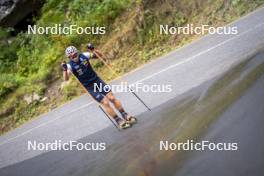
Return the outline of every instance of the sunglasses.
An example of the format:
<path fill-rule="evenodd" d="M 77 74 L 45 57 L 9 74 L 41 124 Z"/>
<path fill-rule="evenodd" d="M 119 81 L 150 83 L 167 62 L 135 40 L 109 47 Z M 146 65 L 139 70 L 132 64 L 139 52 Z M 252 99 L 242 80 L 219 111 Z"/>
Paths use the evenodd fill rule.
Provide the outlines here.
<path fill-rule="evenodd" d="M 76 58 L 78 53 L 73 53 L 75 54 L 70 55 L 71 60 L 72 59 Z"/>

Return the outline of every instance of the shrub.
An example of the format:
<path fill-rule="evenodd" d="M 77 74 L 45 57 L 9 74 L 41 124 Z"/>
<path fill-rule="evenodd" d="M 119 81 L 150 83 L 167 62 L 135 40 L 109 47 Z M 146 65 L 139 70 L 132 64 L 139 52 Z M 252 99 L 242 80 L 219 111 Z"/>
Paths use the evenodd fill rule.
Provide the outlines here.
<path fill-rule="evenodd" d="M 19 82 L 17 81 L 15 76 L 12 74 L 1 74 L 0 77 L 0 97 L 2 98 L 6 95 L 14 90 L 19 86 Z"/>

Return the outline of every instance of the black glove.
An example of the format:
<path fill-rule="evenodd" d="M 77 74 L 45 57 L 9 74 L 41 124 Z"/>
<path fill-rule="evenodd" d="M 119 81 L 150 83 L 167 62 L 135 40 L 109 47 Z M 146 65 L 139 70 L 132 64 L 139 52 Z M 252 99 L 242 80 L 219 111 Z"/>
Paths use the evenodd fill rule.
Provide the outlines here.
<path fill-rule="evenodd" d="M 87 45 L 87 49 L 92 50 L 90 51 L 94 50 L 94 45 L 92 43 L 88 43 Z"/>
<path fill-rule="evenodd" d="M 67 65 L 66 62 L 63 62 L 61 65 L 61 67 L 63 71 L 67 71 L 68 67 L 67 69 Z"/>

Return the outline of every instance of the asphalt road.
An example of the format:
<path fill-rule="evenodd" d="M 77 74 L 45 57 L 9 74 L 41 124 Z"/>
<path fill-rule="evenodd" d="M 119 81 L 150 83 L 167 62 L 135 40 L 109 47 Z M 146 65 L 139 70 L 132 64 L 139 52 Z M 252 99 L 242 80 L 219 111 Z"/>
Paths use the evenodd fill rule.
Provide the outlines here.
<path fill-rule="evenodd" d="M 182 166 L 176 173 L 177 176 L 195 175 L 212 176 L 210 175 L 222 176 L 220 175 L 231 176 L 237 175 L 242 176 L 246 176 L 250 175 L 255 176 L 259 176 L 264 175 L 264 167 L 263 169 L 264 161 L 264 140 L 263 138 L 264 130 L 263 126 L 264 122 L 263 114 L 264 116 L 264 67 L 262 67 L 262 77 L 251 87 L 216 120 L 206 131 L 201 140 L 206 141 L 212 141 L 216 143 L 231 142 L 229 143 L 236 142 L 238 145 L 238 151 L 196 151 L 190 154 Z M 263 65 L 264 62 L 264 54 L 263 52 L 261 57 Z"/>
<path fill-rule="evenodd" d="M 141 82 L 145 84 L 171 84 L 173 92 L 167 93 L 138 92 L 139 96 L 153 109 L 150 113 L 131 93 L 118 93 L 117 95 L 124 105 L 128 112 L 139 117 L 139 124 L 133 128 L 120 133 L 114 129 L 97 106 L 88 96 L 83 96 L 55 110 L 43 115 L 16 129 L 0 137 L 0 175 L 101 175 L 105 174 L 112 175 L 119 175 L 123 173 L 132 174 L 158 175 L 161 173 L 176 174 L 175 168 L 179 168 L 179 174 L 184 173 L 189 169 L 183 166 L 197 167 L 201 156 L 194 154 L 196 163 L 188 163 L 188 157 L 193 155 L 182 152 L 155 152 L 159 140 L 167 139 L 178 141 L 178 137 L 200 138 L 209 125 L 219 118 L 221 113 L 226 112 L 243 94 L 250 96 L 256 95 L 260 97 L 264 94 L 245 93 L 255 84 L 247 80 L 254 80 L 258 86 L 263 84 L 263 78 L 256 77 L 258 70 L 255 66 L 260 65 L 263 58 L 258 55 L 260 59 L 252 59 L 256 53 L 261 53 L 264 46 L 264 21 L 264 9 L 260 9 L 229 25 L 238 27 L 239 35 L 208 35 L 193 43 L 156 60 L 123 77 L 130 83 Z M 93 141 L 91 142 L 102 141 L 107 143 L 107 150 L 102 152 L 72 151 L 27 151 L 27 142 L 35 140 L 42 143 L 58 140 L 65 142 L 76 140 L 82 142 Z M 251 73 L 247 66 L 253 70 L 253 78 L 247 79 L 241 78 L 241 85 L 249 85 L 243 90 L 238 90 L 230 87 L 229 92 L 239 92 L 237 97 L 229 96 L 218 102 L 216 97 L 225 97 L 223 93 L 219 93 L 217 86 L 225 87 L 233 81 L 221 82 L 217 84 L 213 84 L 215 80 L 219 80 L 223 76 L 229 78 L 228 72 L 234 70 L 242 75 L 247 75 Z M 184 112 L 194 112 L 196 102 L 205 98 L 204 107 L 213 110 L 205 114 L 199 113 L 189 114 Z M 206 97 L 212 94 L 216 104 L 207 101 Z M 218 131 L 225 130 L 224 125 L 221 129 L 221 123 L 217 122 Z M 228 104 L 220 109 L 213 109 L 220 104 Z M 197 127 L 187 130 L 182 130 L 189 126 Z M 202 114 L 200 118 L 191 119 L 196 115 Z M 238 67 L 242 63 L 243 68 L 242 72 Z M 263 101 L 254 102 L 263 106 Z M 205 154 L 209 158 L 215 158 L 209 154 Z M 256 122 L 260 123 L 262 119 L 258 118 Z M 200 168 L 201 173 L 207 168 Z M 250 64 L 256 60 L 257 64 Z M 234 76 L 236 81 L 240 78 Z M 182 113 L 179 117 L 174 115 Z M 253 139 L 249 137 L 244 141 Z M 193 122 L 192 125 L 186 122 Z M 183 165 L 186 159 L 187 164 Z M 241 132 L 237 128 L 237 133 Z"/>

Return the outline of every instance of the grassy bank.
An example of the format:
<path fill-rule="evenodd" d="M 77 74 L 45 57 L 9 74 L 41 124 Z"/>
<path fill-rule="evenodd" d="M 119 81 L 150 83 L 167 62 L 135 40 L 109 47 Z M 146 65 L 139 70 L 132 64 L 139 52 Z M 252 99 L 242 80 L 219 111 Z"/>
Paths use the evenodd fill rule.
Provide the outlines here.
<path fill-rule="evenodd" d="M 233 21 L 263 5 L 264 0 L 254 1 L 230 0 L 203 1 L 203 0 L 192 1 L 184 0 L 179 1 L 171 0 L 164 1 L 158 0 L 139 0 L 135 1 L 129 0 L 104 0 L 100 1 L 90 0 L 47 0 L 38 17 L 35 18 L 35 24 L 39 26 L 52 26 L 55 24 L 75 24 L 82 27 L 89 26 L 106 26 L 106 35 L 80 35 L 76 34 L 68 35 L 38 35 L 28 34 L 21 32 L 15 37 L 11 35 L 13 29 L 0 29 L 0 45 L 1 49 L 0 58 L 0 119 L 1 133 L 5 132 L 41 114 L 50 110 L 67 101 L 84 93 L 78 83 L 72 80 L 62 86 L 61 70 L 59 66 L 62 61 L 67 59 L 64 56 L 64 48 L 69 45 L 74 45 L 84 52 L 86 43 L 92 42 L 104 52 L 119 75 L 126 73 L 149 61 L 174 49 L 182 46 L 202 36 L 199 35 L 159 35 L 159 24 L 167 24 L 171 26 L 184 26 L 187 24 L 201 25 L 206 24 L 213 26 L 222 26 Z M 113 79 L 114 77 L 104 65 L 99 61 L 94 61 L 92 64 L 101 77 L 108 81 Z M 25 101 L 25 97 L 29 97 L 36 94 L 41 98 L 29 104 Z"/>

